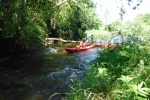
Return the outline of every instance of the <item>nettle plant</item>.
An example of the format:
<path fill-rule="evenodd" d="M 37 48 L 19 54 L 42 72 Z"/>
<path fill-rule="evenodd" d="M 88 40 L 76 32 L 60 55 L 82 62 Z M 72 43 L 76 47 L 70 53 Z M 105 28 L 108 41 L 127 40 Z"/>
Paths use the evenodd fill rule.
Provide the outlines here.
<path fill-rule="evenodd" d="M 112 50 L 108 49 L 106 49 L 98 54 L 100 55 L 99 58 L 97 60 L 97 65 L 99 66 L 94 66 L 98 68 L 98 72 L 100 73 L 102 71 L 99 71 L 100 68 L 103 69 L 107 70 L 107 73 L 109 73 L 109 77 L 110 75 L 108 82 L 110 86 L 109 87 L 112 92 L 112 93 L 110 96 L 111 98 L 121 100 L 119 99 L 124 99 L 126 98 L 131 99 L 146 100 L 149 98 L 150 90 L 150 85 L 149 87 L 150 81 L 150 74 L 149 76 L 150 68 L 150 56 L 149 49 L 148 47 L 149 43 L 142 42 L 140 43 L 135 43 L 126 45 L 122 45 L 122 48 L 116 48 Z"/>
<path fill-rule="evenodd" d="M 150 89 L 150 87 L 149 89 L 144 81 L 143 81 L 137 84 L 132 81 L 135 79 L 131 76 L 122 76 L 116 81 L 116 85 L 119 85 L 116 89 L 112 91 L 112 93 L 114 96 L 115 94 L 114 99 L 120 99 L 118 100 L 123 99 L 129 98 L 128 99 L 143 100 L 147 100 L 149 99 Z"/>

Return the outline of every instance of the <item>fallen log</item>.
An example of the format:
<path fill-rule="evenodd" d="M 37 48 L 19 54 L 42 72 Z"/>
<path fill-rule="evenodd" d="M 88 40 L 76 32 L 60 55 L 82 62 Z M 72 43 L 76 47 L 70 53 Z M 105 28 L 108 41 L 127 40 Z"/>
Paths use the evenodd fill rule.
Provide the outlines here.
<path fill-rule="evenodd" d="M 43 41 L 43 45 L 47 47 L 51 46 L 50 45 L 54 43 L 54 41 L 60 41 L 66 43 L 77 43 L 81 41 L 68 40 L 65 40 L 61 38 L 45 38 Z"/>
<path fill-rule="evenodd" d="M 45 38 L 46 41 L 56 41 L 54 40 L 65 42 L 75 42 L 73 43 L 77 42 L 81 42 L 80 41 L 68 40 L 64 40 L 61 38 Z"/>

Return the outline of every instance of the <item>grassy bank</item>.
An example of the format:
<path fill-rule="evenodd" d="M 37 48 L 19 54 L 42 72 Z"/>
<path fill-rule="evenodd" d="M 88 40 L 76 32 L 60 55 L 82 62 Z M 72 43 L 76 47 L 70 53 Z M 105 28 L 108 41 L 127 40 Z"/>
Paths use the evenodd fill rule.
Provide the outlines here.
<path fill-rule="evenodd" d="M 102 30 L 88 30 L 87 32 L 86 30 L 87 36 L 95 35 L 94 36 L 94 40 L 95 42 L 98 38 L 102 40 L 109 40 L 112 36 L 112 34 L 110 32 Z"/>
<path fill-rule="evenodd" d="M 95 61 L 95 62 L 91 63 L 90 66 L 90 71 L 85 73 L 83 82 L 79 82 L 74 79 L 73 78 L 73 83 L 74 83 L 70 92 L 67 96 L 69 100 L 149 100 L 150 98 L 150 74 L 149 76 L 150 70 L 150 50 L 149 45 L 150 41 L 145 41 L 147 42 L 142 42 L 138 44 L 123 45 L 122 48 L 116 48 L 112 50 L 106 49 L 105 50 L 98 53 L 99 55 Z M 99 34 L 99 33 L 100 32 L 96 33 Z"/>

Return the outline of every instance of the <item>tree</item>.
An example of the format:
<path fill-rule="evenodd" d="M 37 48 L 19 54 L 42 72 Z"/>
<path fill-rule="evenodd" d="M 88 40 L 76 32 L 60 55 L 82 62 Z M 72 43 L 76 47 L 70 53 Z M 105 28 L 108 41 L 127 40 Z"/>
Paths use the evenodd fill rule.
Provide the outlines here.
<path fill-rule="evenodd" d="M 37 0 L 31 1 L 33 0 L 28 1 L 24 0 L 19 1 L 19 0 L 14 1 L 10 0 L 3 0 L 1 1 L 0 2 L 0 12 L 1 32 L 0 30 L 1 45 L 4 45 L 4 48 L 1 48 L 2 51 L 7 51 L 8 48 L 9 52 L 11 49 L 11 52 L 18 49 L 22 50 L 23 49 L 33 48 L 40 44 L 41 44 L 41 40 L 46 36 L 47 30 L 47 26 L 45 22 L 46 17 L 45 14 L 47 10 L 52 7 L 47 7 L 49 6 L 44 3 L 49 4 L 48 0 L 44 2 L 44 0 L 42 1 Z M 3 49 L 5 50 L 2 50 Z"/>
<path fill-rule="evenodd" d="M 141 34 L 145 34 L 150 32 L 150 14 L 149 13 L 147 14 L 140 14 L 135 17 L 134 22 L 135 23 L 137 23 L 137 26 L 143 27 L 142 28 L 140 31 Z"/>
<path fill-rule="evenodd" d="M 150 13 L 146 14 L 145 14 L 144 18 L 144 22 L 148 24 L 149 26 L 150 24 Z"/>
<path fill-rule="evenodd" d="M 7 51 L 4 49 L 9 49 L 9 51 L 17 50 L 18 49 L 22 50 L 23 49 L 29 49 L 34 48 L 41 44 L 43 39 L 48 36 L 59 37 L 67 39 L 71 39 L 78 40 L 83 36 L 86 29 L 91 28 L 95 28 L 99 26 L 98 22 L 97 24 L 94 23 L 98 20 L 95 18 L 95 14 L 92 10 L 96 9 L 92 1 L 93 0 L 82 0 L 78 1 L 70 0 L 20 0 L 11 1 L 13 0 L 1 0 L 0 3 L 0 44 L 4 46 L 5 47 L 0 49 L 3 51 Z"/>
<path fill-rule="evenodd" d="M 115 22 L 110 23 L 112 24 L 106 25 L 105 30 L 108 30 L 110 32 L 118 32 L 121 25 L 122 24 L 118 21 L 113 21 Z"/>
<path fill-rule="evenodd" d="M 57 37 L 59 37 L 67 39 L 80 40 L 85 34 L 85 32 L 87 29 L 98 28 L 99 26 L 100 21 L 95 16 L 95 10 L 94 12 L 95 7 L 92 1 L 90 0 L 84 0 L 76 1 L 70 0 L 66 2 L 65 2 L 61 5 L 59 5 L 57 9 L 58 12 L 54 14 L 53 13 L 53 18 L 58 20 L 56 21 L 55 22 L 55 27 L 54 27 L 50 30 L 51 34 L 48 36 L 52 37 L 57 35 Z M 55 32 L 51 31 L 54 30 L 55 30 Z"/>
<path fill-rule="evenodd" d="M 124 16 L 126 12 L 124 6 L 121 6 L 119 16 L 120 14 L 120 21 L 122 22 L 124 20 Z"/>
<path fill-rule="evenodd" d="M 139 5 L 144 1 L 142 0 L 126 0 L 128 1 L 128 5 L 133 7 L 131 8 L 134 10 L 135 10 L 139 7 L 137 6 L 141 6 Z"/>

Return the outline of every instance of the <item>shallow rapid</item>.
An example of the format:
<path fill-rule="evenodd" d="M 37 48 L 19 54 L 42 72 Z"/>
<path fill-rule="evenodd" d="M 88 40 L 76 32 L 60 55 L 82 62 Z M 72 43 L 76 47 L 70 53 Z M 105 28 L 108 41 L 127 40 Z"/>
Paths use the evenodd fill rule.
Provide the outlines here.
<path fill-rule="evenodd" d="M 83 79 L 82 74 L 83 76 L 83 72 L 87 72 L 88 68 L 89 68 L 88 65 L 91 61 L 95 59 L 97 55 L 97 51 L 102 50 L 99 48 L 94 48 L 86 51 L 70 53 L 67 53 L 64 48 L 74 44 L 67 43 L 66 44 L 62 44 L 60 45 L 56 44 L 49 47 L 48 48 L 44 47 L 34 51 L 26 53 L 23 53 L 16 56 L 12 59 L 9 59 L 0 63 L 0 71 L 1 76 L 0 81 L 1 79 L 0 86 L 0 100 L 48 100 L 49 96 L 53 95 L 55 93 L 63 93 L 67 92 L 68 89 L 71 84 L 71 79 L 76 77 L 80 80 L 82 80 Z M 57 100 L 57 99 L 62 97 L 64 95 L 60 95 L 55 97 L 54 96 L 53 100 Z"/>

